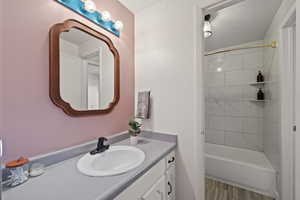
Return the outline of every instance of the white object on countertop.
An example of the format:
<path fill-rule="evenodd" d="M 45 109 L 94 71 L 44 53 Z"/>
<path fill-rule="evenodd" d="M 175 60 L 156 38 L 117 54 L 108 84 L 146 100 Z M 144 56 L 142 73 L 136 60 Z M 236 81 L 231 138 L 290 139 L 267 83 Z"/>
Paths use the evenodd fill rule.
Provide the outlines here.
<path fill-rule="evenodd" d="M 130 144 L 133 145 L 137 145 L 138 143 L 138 137 L 136 136 L 130 136 Z"/>
<path fill-rule="evenodd" d="M 32 164 L 29 171 L 29 175 L 32 177 L 36 177 L 41 175 L 45 173 L 45 165 L 43 164 L 37 163 L 33 163 L 35 164 Z"/>

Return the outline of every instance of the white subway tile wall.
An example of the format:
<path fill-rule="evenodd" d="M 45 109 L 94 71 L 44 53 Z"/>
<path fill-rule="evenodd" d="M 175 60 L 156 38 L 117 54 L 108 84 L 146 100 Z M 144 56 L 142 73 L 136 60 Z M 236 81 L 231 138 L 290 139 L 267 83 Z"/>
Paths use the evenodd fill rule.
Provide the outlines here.
<path fill-rule="evenodd" d="M 249 50 L 242 50 L 212 55 L 205 57 L 205 85 L 206 125 L 206 142 L 231 146 L 241 148 L 245 148 L 253 150 L 262 151 L 263 149 L 263 125 L 264 103 L 250 101 L 251 99 L 255 99 L 258 88 L 257 86 L 250 85 L 250 83 L 255 82 L 259 69 L 264 73 L 263 58 L 263 49 L 251 49 Z M 257 41 L 252 44 L 262 43 L 263 42 Z"/>
<path fill-rule="evenodd" d="M 267 82 L 265 85 L 265 95 L 268 100 L 264 106 L 264 110 L 263 143 L 263 150 L 269 160 L 276 171 L 280 172 L 281 170 L 280 165 L 281 167 L 280 134 L 280 129 L 281 131 L 280 124 L 281 119 L 280 106 L 281 103 L 280 98 L 280 87 L 279 82 L 280 84 L 279 75 L 280 70 L 279 55 L 279 49 L 265 48 L 264 50 L 264 60 L 265 74 Z M 277 38 L 272 38 L 274 37 L 270 35 L 266 38 L 266 42 L 277 40 Z"/>

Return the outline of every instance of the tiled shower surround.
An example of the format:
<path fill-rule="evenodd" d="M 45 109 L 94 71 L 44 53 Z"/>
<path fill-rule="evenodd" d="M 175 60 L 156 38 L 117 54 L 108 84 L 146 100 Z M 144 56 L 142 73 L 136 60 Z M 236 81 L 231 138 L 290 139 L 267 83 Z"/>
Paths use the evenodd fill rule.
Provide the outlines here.
<path fill-rule="evenodd" d="M 250 149 L 259 151 L 263 151 L 263 118 L 264 102 L 256 102 L 251 100 L 256 99 L 256 94 L 259 86 L 249 84 L 256 82 L 256 77 L 260 69 L 264 73 L 263 58 L 263 48 L 252 49 L 235 51 L 207 56 L 205 58 L 205 78 L 206 128 L 206 142 Z M 259 41 L 241 45 L 242 46 L 247 46 L 262 43 Z"/>

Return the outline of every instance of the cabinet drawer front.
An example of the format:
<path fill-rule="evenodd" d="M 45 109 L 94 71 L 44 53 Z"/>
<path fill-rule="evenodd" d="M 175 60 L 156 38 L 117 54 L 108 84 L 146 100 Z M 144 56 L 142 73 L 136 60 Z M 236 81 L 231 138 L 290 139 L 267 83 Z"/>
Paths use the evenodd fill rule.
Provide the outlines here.
<path fill-rule="evenodd" d="M 167 155 L 165 159 L 166 165 L 166 169 L 170 168 L 171 166 L 175 166 L 176 162 L 176 156 L 175 151 L 173 151 L 168 155 Z"/>
<path fill-rule="evenodd" d="M 155 183 L 165 172 L 165 162 L 163 158 L 159 163 L 158 163 L 142 176 L 138 179 L 131 185 L 118 196 L 114 199 L 117 200 L 140 200 L 143 194 L 145 194 Z"/>

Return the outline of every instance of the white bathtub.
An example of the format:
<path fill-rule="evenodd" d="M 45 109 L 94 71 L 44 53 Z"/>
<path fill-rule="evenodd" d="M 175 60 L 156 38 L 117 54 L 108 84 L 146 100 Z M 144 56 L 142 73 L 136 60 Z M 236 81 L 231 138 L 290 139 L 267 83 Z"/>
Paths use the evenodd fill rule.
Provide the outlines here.
<path fill-rule="evenodd" d="M 262 152 L 253 151 L 244 149 L 236 148 L 220 145 L 206 143 L 205 150 L 206 151 L 205 158 L 206 175 L 211 178 L 216 179 L 229 184 L 238 186 L 242 188 L 277 198 L 276 185 L 276 173 L 272 166 L 266 157 Z"/>

